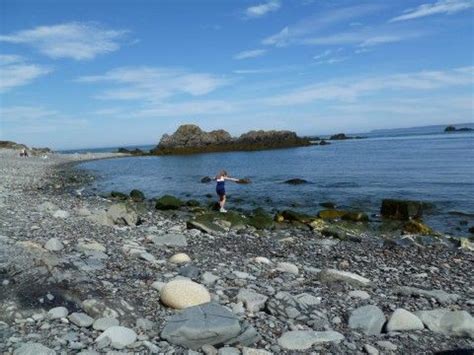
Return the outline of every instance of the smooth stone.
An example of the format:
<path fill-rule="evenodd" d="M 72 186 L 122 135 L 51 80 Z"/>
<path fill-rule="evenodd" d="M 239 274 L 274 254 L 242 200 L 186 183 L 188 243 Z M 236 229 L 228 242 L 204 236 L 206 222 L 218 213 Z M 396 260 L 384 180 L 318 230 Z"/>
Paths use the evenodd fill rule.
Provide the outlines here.
<path fill-rule="evenodd" d="M 218 355 L 240 355 L 241 353 L 239 349 L 232 347 L 223 347 L 218 350 Z"/>
<path fill-rule="evenodd" d="M 349 320 L 349 328 L 354 329 L 362 330 L 366 335 L 376 335 L 381 333 L 383 326 L 385 322 L 385 315 L 379 307 L 372 305 L 366 305 L 368 306 L 363 306 L 356 309 L 351 313 Z"/>
<path fill-rule="evenodd" d="M 273 355 L 273 353 L 263 349 L 252 348 L 244 347 L 242 349 L 242 355 Z"/>
<path fill-rule="evenodd" d="M 354 273 L 350 272 L 342 271 L 335 269 L 323 269 L 319 274 L 320 280 L 324 282 L 330 282 L 341 281 L 356 286 L 368 286 L 372 283 L 370 280 L 364 277 Z"/>
<path fill-rule="evenodd" d="M 57 307 L 50 309 L 48 312 L 48 317 L 51 319 L 58 319 L 67 317 L 69 313 L 68 309 L 64 307 Z"/>
<path fill-rule="evenodd" d="M 137 334 L 131 329 L 126 327 L 120 326 L 112 326 L 103 332 L 95 341 L 96 343 L 101 341 L 106 338 L 108 338 L 112 347 L 119 350 L 124 348 L 134 343 L 137 338 Z"/>
<path fill-rule="evenodd" d="M 211 297 L 207 289 L 203 286 L 195 282 L 188 280 L 174 280 L 167 283 L 160 292 L 160 297 L 163 304 L 176 309 L 182 309 L 206 303 L 211 301 Z"/>
<path fill-rule="evenodd" d="M 13 355 L 55 355 L 56 353 L 57 352 L 39 343 L 25 343 L 27 344 L 23 344 L 13 352 Z"/>
<path fill-rule="evenodd" d="M 169 262 L 176 264 L 183 264 L 191 262 L 191 259 L 187 254 L 183 253 L 179 253 L 175 254 L 169 258 Z"/>
<path fill-rule="evenodd" d="M 268 298 L 267 296 L 260 294 L 252 290 L 246 289 L 241 289 L 237 295 L 237 300 L 242 302 L 245 306 L 248 311 L 254 313 L 259 311 L 263 309 Z"/>
<path fill-rule="evenodd" d="M 261 264 L 270 265 L 272 264 L 271 260 L 267 259 L 269 258 L 263 257 L 256 257 L 255 256 L 254 261 L 257 263 Z"/>
<path fill-rule="evenodd" d="M 389 332 L 404 331 L 413 330 L 420 330 L 424 329 L 423 322 L 414 314 L 402 308 L 397 308 L 393 313 L 389 319 L 385 329 Z"/>
<path fill-rule="evenodd" d="M 94 319 L 86 314 L 84 313 L 80 313 L 76 312 L 69 315 L 68 319 L 74 324 L 80 327 L 87 327 L 91 326 L 94 322 Z"/>
<path fill-rule="evenodd" d="M 297 266 L 291 263 L 285 262 L 279 262 L 276 267 L 278 271 L 289 273 L 296 275 L 299 273 L 299 270 Z"/>
<path fill-rule="evenodd" d="M 204 272 L 202 276 L 202 282 L 207 285 L 211 285 L 218 281 L 219 279 L 219 277 L 209 272 Z"/>
<path fill-rule="evenodd" d="M 241 332 L 241 327 L 238 318 L 227 309 L 219 304 L 211 303 L 207 303 L 198 306 L 190 307 L 170 318 L 166 324 L 161 334 L 162 338 L 173 344 L 184 346 L 191 349 L 196 350 L 200 349 L 203 345 L 210 344 L 210 345 L 225 344 L 238 336 Z"/>
<path fill-rule="evenodd" d="M 284 333 L 278 340 L 278 345 L 287 350 L 296 350 L 301 351 L 310 349 L 313 345 L 318 344 L 329 342 L 333 342 L 337 343 L 344 339 L 343 335 L 337 332 L 333 331 L 325 331 L 321 332 L 302 330 L 296 330 Z"/>
<path fill-rule="evenodd" d="M 64 247 L 62 242 L 57 238 L 51 238 L 45 243 L 44 248 L 50 251 L 55 251 L 53 252 L 60 251 L 64 248 Z"/>
<path fill-rule="evenodd" d="M 385 341 L 381 340 L 383 341 L 377 341 L 377 345 L 385 349 L 385 350 L 394 351 L 395 351 L 399 348 L 396 345 L 389 341 Z"/>
<path fill-rule="evenodd" d="M 163 235 L 155 235 L 148 237 L 154 244 L 158 246 L 179 247 L 186 247 L 187 245 L 187 241 L 185 236 L 181 234 L 165 234 Z"/>
<path fill-rule="evenodd" d="M 105 318 L 100 318 L 94 321 L 93 325 L 93 329 L 97 330 L 101 330 L 103 331 L 113 326 L 117 326 L 119 325 L 119 321 L 117 319 L 113 318 L 107 318 L 103 317 Z"/>
<path fill-rule="evenodd" d="M 434 309 L 436 310 L 418 311 L 414 313 L 423 323 L 428 329 L 434 332 L 441 333 L 441 319 L 445 314 L 451 312 L 447 309 Z"/>
<path fill-rule="evenodd" d="M 373 346 L 369 344 L 365 344 L 364 347 L 365 352 L 370 355 L 379 355 L 379 351 Z"/>
<path fill-rule="evenodd" d="M 370 296 L 366 291 L 360 290 L 349 291 L 349 296 L 353 298 L 357 298 L 363 300 L 371 299 L 370 298 Z"/>
<path fill-rule="evenodd" d="M 56 218 L 66 219 L 67 218 L 70 216 L 69 212 L 62 210 L 58 210 L 53 213 L 53 217 Z"/>
<path fill-rule="evenodd" d="M 464 311 L 454 311 L 446 313 L 441 319 L 440 322 L 440 327 L 441 333 L 452 336 L 467 337 L 474 339 L 474 319 L 468 312 Z"/>

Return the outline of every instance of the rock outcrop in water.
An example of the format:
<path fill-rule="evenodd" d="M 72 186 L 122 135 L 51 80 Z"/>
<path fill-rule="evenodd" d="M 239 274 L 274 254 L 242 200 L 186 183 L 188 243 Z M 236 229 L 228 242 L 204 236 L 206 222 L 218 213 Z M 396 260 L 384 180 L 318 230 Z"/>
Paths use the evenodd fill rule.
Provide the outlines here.
<path fill-rule="evenodd" d="M 204 131 L 196 125 L 189 124 L 180 126 L 176 132 L 171 135 L 164 134 L 159 143 L 150 153 L 158 155 L 179 154 L 188 154 L 209 152 L 230 151 L 247 151 L 271 149 L 305 146 L 311 145 L 309 139 L 298 137 L 295 132 L 287 131 L 251 131 L 242 135 L 237 138 L 232 137 L 226 130 L 216 130 L 209 132 Z"/>
<path fill-rule="evenodd" d="M 472 128 L 465 127 L 461 128 L 457 128 L 454 126 L 450 125 L 445 128 L 444 132 L 450 133 L 453 132 L 469 132 L 474 131 Z"/>

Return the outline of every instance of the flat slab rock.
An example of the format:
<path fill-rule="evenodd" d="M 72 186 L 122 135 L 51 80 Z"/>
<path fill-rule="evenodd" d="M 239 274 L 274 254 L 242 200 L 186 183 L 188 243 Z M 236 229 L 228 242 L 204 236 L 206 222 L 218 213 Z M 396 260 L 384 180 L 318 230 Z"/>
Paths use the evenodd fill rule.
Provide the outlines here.
<path fill-rule="evenodd" d="M 285 333 L 278 339 L 278 343 L 283 349 L 288 350 L 298 350 L 298 351 L 310 349 L 313 345 L 322 343 L 333 342 L 337 343 L 344 339 L 343 335 L 337 332 L 333 331 L 321 331 L 323 332 L 300 330 L 295 331 L 290 331 Z"/>
<path fill-rule="evenodd" d="M 172 317 L 166 324 L 161 334 L 161 337 L 172 343 L 196 350 L 207 344 L 214 345 L 229 343 L 233 338 L 237 338 L 241 334 L 242 330 L 239 320 L 232 312 L 220 305 L 215 303 L 206 303 L 206 304 L 190 307 Z"/>
<path fill-rule="evenodd" d="M 455 303 L 461 297 L 457 294 L 451 294 L 446 292 L 442 290 L 426 290 L 413 287 L 403 286 L 395 289 L 395 293 L 405 295 L 421 296 L 429 298 L 435 298 L 439 302 L 443 304 Z"/>
<path fill-rule="evenodd" d="M 371 286 L 371 281 L 364 277 L 354 273 L 350 272 L 342 271 L 335 269 L 323 269 L 319 274 L 319 279 L 324 282 L 334 282 L 341 281 L 356 286 Z"/>
<path fill-rule="evenodd" d="M 22 345 L 13 352 L 13 355 L 55 355 L 57 351 L 50 349 L 43 345 L 39 343 L 27 343 Z"/>

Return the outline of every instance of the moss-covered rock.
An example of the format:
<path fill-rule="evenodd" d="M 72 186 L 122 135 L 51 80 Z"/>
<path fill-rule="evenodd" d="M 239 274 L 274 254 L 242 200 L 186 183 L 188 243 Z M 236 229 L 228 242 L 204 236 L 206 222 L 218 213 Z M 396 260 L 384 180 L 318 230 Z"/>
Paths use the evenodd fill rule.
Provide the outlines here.
<path fill-rule="evenodd" d="M 247 224 L 254 227 L 259 230 L 264 229 L 269 229 L 273 227 L 274 223 L 273 218 L 261 208 L 257 208 L 249 218 Z"/>
<path fill-rule="evenodd" d="M 425 224 L 420 221 L 415 220 L 411 220 L 404 224 L 402 232 L 405 234 L 431 235 L 434 234 L 433 230 Z"/>
<path fill-rule="evenodd" d="M 321 218 L 317 218 L 315 219 L 309 223 L 309 226 L 315 231 L 320 231 L 327 227 L 328 223 L 322 219 Z"/>
<path fill-rule="evenodd" d="M 137 202 L 141 202 L 145 200 L 145 194 L 141 191 L 137 189 L 134 189 L 130 192 L 130 196 L 133 201 Z"/>
<path fill-rule="evenodd" d="M 182 205 L 183 207 L 183 202 L 179 199 L 173 196 L 169 195 L 165 195 L 156 200 L 155 208 L 159 210 L 172 210 L 179 209 Z"/>
<path fill-rule="evenodd" d="M 109 196 L 117 200 L 127 200 L 129 196 L 121 192 L 116 191 L 112 191 Z"/>
<path fill-rule="evenodd" d="M 187 201 L 186 202 L 186 206 L 191 207 L 198 207 L 200 206 L 200 202 L 196 200 L 192 199 Z"/>
<path fill-rule="evenodd" d="M 318 217 L 325 220 L 330 220 L 341 219 L 346 213 L 347 215 L 347 211 L 338 210 L 334 209 L 325 209 L 327 210 L 323 210 L 318 213 Z"/>
<path fill-rule="evenodd" d="M 314 218 L 312 216 L 294 211 L 292 210 L 285 210 L 280 213 L 277 215 L 281 215 L 283 217 L 284 221 L 288 221 L 292 222 L 293 221 L 303 223 L 307 223 L 311 222 Z"/>

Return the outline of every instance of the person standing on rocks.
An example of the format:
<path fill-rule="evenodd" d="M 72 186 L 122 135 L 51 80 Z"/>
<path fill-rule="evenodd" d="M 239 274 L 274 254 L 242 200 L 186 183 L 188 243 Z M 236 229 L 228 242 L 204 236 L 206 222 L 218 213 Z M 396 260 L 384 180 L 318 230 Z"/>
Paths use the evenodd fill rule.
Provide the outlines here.
<path fill-rule="evenodd" d="M 239 182 L 240 180 L 238 179 L 229 177 L 227 172 L 225 170 L 221 170 L 214 179 L 217 181 L 216 190 L 216 192 L 219 197 L 219 202 L 220 212 L 223 213 L 227 212 L 224 207 L 226 202 L 225 181 L 227 180 L 235 182 Z"/>

